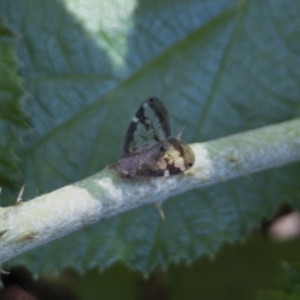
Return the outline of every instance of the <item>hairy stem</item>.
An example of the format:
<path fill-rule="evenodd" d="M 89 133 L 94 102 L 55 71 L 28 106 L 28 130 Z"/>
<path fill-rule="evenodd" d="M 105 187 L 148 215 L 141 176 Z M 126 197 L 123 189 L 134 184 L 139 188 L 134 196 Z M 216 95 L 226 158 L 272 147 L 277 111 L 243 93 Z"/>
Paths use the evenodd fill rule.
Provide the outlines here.
<path fill-rule="evenodd" d="M 22 202 L 17 205 L 0 209 L 0 262 L 3 262 L 19 254 L 67 234 L 84 226 L 121 213 L 127 210 L 149 203 L 161 202 L 171 196 L 194 188 L 198 188 L 222 181 L 283 165 L 300 160 L 300 119 L 258 129 L 204 143 L 196 143 L 191 145 L 196 155 L 195 165 L 183 175 L 175 176 L 166 178 L 142 179 L 135 180 L 123 178 L 115 171 L 109 168 L 79 182 L 40 196 L 27 202 Z"/>

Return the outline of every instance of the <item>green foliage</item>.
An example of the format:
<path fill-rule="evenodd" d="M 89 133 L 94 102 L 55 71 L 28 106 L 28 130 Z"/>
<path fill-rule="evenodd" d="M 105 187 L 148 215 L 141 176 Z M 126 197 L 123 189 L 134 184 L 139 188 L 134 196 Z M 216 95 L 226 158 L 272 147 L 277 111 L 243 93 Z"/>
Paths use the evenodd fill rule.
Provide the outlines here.
<path fill-rule="evenodd" d="M 277 290 L 261 291 L 257 299 L 258 300 L 299 300 L 300 298 L 300 264 L 296 264 L 291 266 L 289 264 L 285 263 L 283 267 L 284 267 L 285 275 L 283 279 L 281 280 L 280 289 Z"/>
<path fill-rule="evenodd" d="M 118 263 L 103 272 L 96 270 L 87 271 L 85 275 L 79 277 L 71 284 L 83 300 L 98 300 L 100 293 L 103 298 L 116 299 L 155 299 L 190 300 L 201 299 L 218 300 L 222 299 L 239 300 L 255 300 L 259 289 L 273 289 L 277 287 L 276 280 L 284 275 L 279 262 L 287 260 L 292 263 L 299 260 L 300 243 L 296 241 L 284 243 L 276 243 L 262 239 L 260 234 L 252 234 L 245 243 L 223 246 L 215 259 L 204 257 L 188 265 L 184 263 L 174 264 L 163 270 L 159 269 L 154 272 L 148 277 L 143 277 L 138 273 L 128 269 L 122 263 Z M 117 279 L 119 288 L 114 287 Z"/>
<path fill-rule="evenodd" d="M 117 160 L 120 154 L 122 138 L 134 112 L 143 100 L 152 95 L 160 97 L 169 108 L 175 133 L 185 124 L 186 128 L 183 140 L 187 142 L 197 142 L 216 138 L 286 120 L 299 116 L 299 77 L 300 4 L 293 1 L 191 1 L 168 0 L 138 1 L 103 1 L 81 0 L 76 1 L 0 0 L 0 13 L 6 17 L 10 26 L 23 37 L 18 48 L 19 58 L 25 67 L 20 71 L 25 80 L 25 88 L 31 96 L 26 105 L 32 129 L 20 154 L 26 187 L 24 199 L 29 199 L 91 175 Z M 198 191 L 193 191 L 168 201 L 163 206 L 167 219 L 163 222 L 153 207 L 144 207 L 96 224 L 20 256 L 10 263 L 24 263 L 34 271 L 57 270 L 70 265 L 80 270 L 96 267 L 106 268 L 118 260 L 143 273 L 179 260 L 191 261 L 202 255 L 213 256 L 224 242 L 231 243 L 246 236 L 253 227 L 258 225 L 263 216 L 271 217 L 281 202 L 297 203 L 299 199 L 299 165 L 295 164 Z M 1 202 L 9 204 L 8 197 Z"/>
<path fill-rule="evenodd" d="M 0 186 L 12 186 L 18 181 L 20 185 L 21 180 L 20 161 L 16 154 L 17 147 L 20 146 L 21 138 L 21 130 L 25 123 L 24 115 L 21 108 L 21 101 L 23 93 L 21 82 L 21 80 L 16 73 L 19 66 L 16 54 L 16 37 L 8 26 L 2 20 L 0 15 L 0 133 Z"/>

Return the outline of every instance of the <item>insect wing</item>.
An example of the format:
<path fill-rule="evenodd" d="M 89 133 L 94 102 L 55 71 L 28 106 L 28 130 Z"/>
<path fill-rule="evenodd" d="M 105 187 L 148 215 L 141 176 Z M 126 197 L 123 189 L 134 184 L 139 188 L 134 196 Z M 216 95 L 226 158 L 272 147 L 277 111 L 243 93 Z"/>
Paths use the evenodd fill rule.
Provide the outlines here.
<path fill-rule="evenodd" d="M 156 144 L 160 141 L 167 139 L 171 133 L 171 125 L 169 115 L 167 110 L 163 103 L 157 98 L 153 97 L 147 100 L 140 106 L 135 115 L 132 119 L 131 123 L 126 133 L 125 138 L 123 144 L 123 156 L 125 156 L 142 151 L 144 149 Z"/>

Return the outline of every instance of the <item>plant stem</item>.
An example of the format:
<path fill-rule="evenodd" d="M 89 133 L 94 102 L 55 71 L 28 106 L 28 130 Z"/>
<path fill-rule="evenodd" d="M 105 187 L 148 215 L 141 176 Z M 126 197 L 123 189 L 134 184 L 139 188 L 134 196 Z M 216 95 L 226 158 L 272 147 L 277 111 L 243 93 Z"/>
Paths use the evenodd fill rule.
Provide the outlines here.
<path fill-rule="evenodd" d="M 16 205 L 0 209 L 0 263 L 4 262 L 15 256 L 81 228 L 87 225 L 148 203 L 160 202 L 172 196 L 194 188 L 200 188 L 211 184 L 294 162 L 300 161 L 300 118 L 290 121 L 222 138 L 204 143 L 196 143 L 191 145 L 196 157 L 195 165 L 183 175 L 173 176 L 166 178 L 142 179 L 133 179 L 122 178 L 113 168 L 107 168 L 96 174 L 81 181 L 40 196 L 27 202 L 22 202 Z"/>

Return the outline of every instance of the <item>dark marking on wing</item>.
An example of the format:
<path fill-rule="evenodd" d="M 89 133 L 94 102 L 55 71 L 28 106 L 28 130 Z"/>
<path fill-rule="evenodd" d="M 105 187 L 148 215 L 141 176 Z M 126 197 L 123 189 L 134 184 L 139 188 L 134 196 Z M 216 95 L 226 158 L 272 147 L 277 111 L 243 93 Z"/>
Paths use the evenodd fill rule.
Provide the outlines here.
<path fill-rule="evenodd" d="M 126 133 L 123 143 L 123 156 L 138 152 L 162 140 L 166 139 L 170 136 L 171 132 L 171 125 L 169 115 L 167 110 L 163 103 L 156 97 L 153 97 L 143 102 L 137 111 L 134 117 L 139 121 L 136 122 L 132 121 Z M 148 133 L 145 136 L 143 133 L 143 131 Z M 151 138 L 148 137 L 149 133 L 151 133 Z"/>

